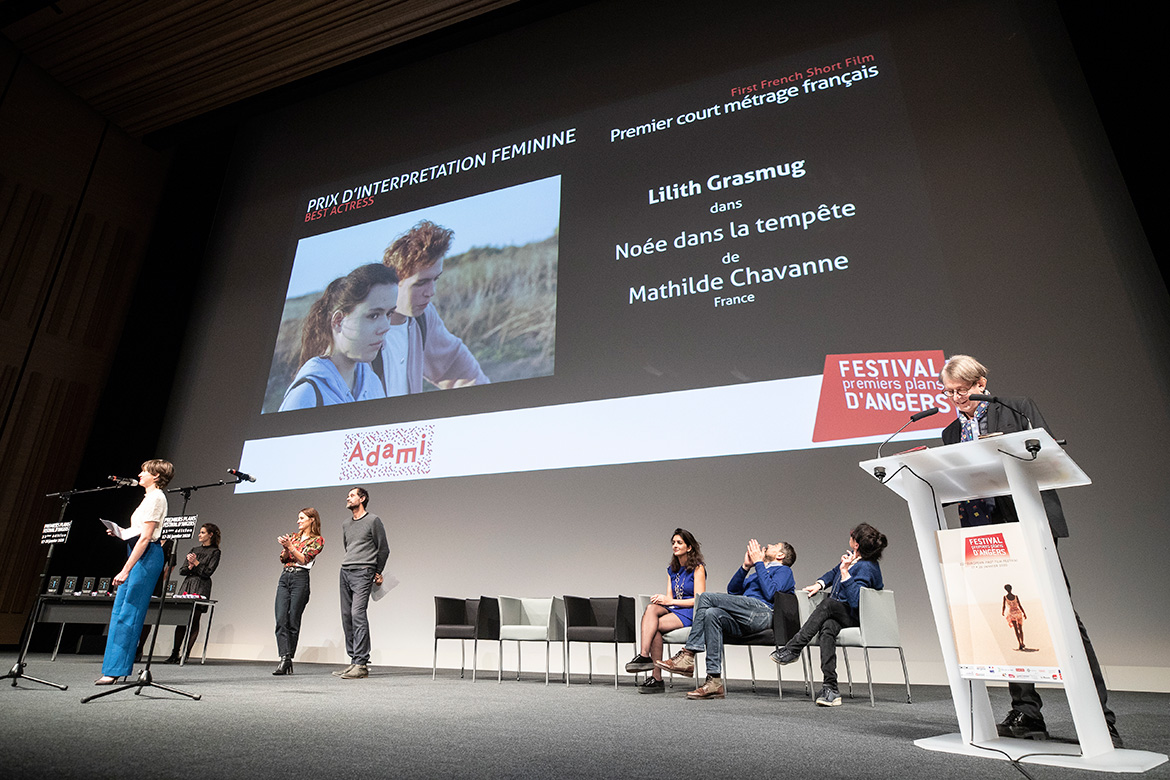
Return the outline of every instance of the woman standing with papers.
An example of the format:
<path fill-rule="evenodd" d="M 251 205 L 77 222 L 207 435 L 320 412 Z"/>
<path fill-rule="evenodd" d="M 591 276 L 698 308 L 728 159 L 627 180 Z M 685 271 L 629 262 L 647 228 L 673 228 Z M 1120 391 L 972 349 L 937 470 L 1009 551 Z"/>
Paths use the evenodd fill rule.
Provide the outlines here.
<path fill-rule="evenodd" d="M 118 588 L 111 615 L 101 677 L 95 681 L 95 685 L 109 685 L 130 673 L 151 596 L 163 568 L 165 555 L 159 541 L 168 506 L 164 489 L 173 476 L 174 467 L 168 460 L 154 459 L 143 462 L 138 479 L 146 494 L 131 516 L 130 526 L 122 536 L 127 539 L 128 559 L 113 581 Z"/>

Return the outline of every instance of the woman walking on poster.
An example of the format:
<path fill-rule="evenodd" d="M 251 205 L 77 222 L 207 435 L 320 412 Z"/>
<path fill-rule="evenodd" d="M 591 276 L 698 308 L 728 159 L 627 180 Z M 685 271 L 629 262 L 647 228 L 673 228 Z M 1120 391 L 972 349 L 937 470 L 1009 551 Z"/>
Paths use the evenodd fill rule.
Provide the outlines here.
<path fill-rule="evenodd" d="M 1018 650 L 1022 651 L 1026 649 L 1023 636 L 1023 622 L 1027 616 L 1018 598 L 1013 592 L 1011 584 L 1005 584 L 1006 594 L 1003 598 L 1001 614 L 1006 617 L 1006 621 L 1014 630 L 1019 645 Z"/>

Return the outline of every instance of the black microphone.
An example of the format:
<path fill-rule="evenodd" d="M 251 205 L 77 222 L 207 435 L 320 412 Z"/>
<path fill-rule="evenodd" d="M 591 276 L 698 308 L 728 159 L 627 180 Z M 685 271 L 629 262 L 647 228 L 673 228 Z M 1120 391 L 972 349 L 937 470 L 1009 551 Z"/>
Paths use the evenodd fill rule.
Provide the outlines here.
<path fill-rule="evenodd" d="M 227 472 L 242 481 L 255 482 L 256 478 L 253 476 L 236 469 L 228 469 Z"/>
<path fill-rule="evenodd" d="M 1027 423 L 1029 429 L 1033 429 L 1034 427 L 1029 417 L 1021 411 L 1005 403 L 997 397 L 992 395 L 974 393 L 967 395 L 969 399 L 977 401 L 986 401 L 991 403 L 995 403 L 1015 413 L 1024 418 Z"/>
<path fill-rule="evenodd" d="M 120 486 L 126 486 L 131 487 L 140 485 L 137 479 L 129 478 L 123 478 L 111 475 L 107 478 L 113 482 L 118 484 Z"/>
<path fill-rule="evenodd" d="M 877 457 L 881 457 L 882 448 L 887 444 L 904 429 L 911 424 L 925 418 L 935 414 L 941 410 L 937 407 L 932 408 L 916 413 L 910 417 L 910 419 L 881 444 L 878 449 Z"/>
<path fill-rule="evenodd" d="M 932 408 L 916 413 L 910 417 L 910 422 L 915 422 L 938 413 L 941 409 L 938 407 L 932 407 Z"/>

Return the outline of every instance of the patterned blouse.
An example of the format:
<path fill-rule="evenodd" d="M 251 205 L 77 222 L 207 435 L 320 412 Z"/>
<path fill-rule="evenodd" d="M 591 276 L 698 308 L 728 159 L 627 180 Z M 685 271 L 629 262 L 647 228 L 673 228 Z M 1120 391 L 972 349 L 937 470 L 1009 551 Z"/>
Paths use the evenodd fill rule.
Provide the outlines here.
<path fill-rule="evenodd" d="M 291 535 L 290 546 L 306 558 L 304 565 L 300 563 L 288 550 L 282 549 L 280 555 L 281 562 L 285 564 L 285 568 L 299 568 L 310 569 L 316 556 L 322 551 L 324 542 L 323 537 L 319 536 L 303 538 L 299 531 Z"/>

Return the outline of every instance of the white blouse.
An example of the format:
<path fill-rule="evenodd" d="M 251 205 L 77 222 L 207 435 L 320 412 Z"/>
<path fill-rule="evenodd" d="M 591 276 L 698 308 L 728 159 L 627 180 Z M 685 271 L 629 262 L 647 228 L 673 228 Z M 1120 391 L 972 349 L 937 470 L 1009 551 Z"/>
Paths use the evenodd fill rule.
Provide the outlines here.
<path fill-rule="evenodd" d="M 162 522 L 166 515 L 168 507 L 165 492 L 160 489 L 147 491 L 141 503 L 134 511 L 131 516 L 129 529 L 131 533 L 127 533 L 127 539 L 142 535 L 146 521 L 156 523 L 151 541 L 156 541 L 161 537 L 162 527 Z"/>

